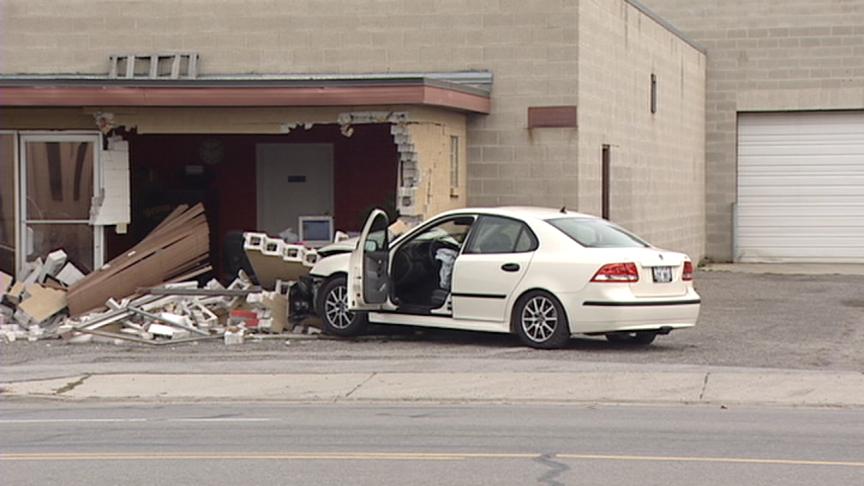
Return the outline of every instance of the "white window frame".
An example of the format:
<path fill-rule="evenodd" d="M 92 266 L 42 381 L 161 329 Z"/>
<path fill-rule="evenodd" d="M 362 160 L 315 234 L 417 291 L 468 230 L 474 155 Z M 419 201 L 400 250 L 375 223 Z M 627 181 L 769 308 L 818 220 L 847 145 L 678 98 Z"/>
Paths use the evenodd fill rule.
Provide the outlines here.
<path fill-rule="evenodd" d="M 16 177 L 19 197 L 16 211 L 17 227 L 16 272 L 20 275 L 26 263 L 27 247 L 27 227 L 28 221 L 26 217 L 27 200 L 26 187 L 26 166 L 27 162 L 26 143 L 31 142 L 89 142 L 94 144 L 93 179 L 94 196 L 98 193 L 102 185 L 102 169 L 101 165 L 102 137 L 101 132 L 85 131 L 20 131 L 18 139 L 19 153 L 19 162 L 16 166 L 18 173 Z M 93 258 L 94 270 L 100 268 L 104 263 L 104 226 L 92 225 L 93 231 Z M 90 219 L 85 220 L 38 220 L 42 224 L 90 224 Z"/>

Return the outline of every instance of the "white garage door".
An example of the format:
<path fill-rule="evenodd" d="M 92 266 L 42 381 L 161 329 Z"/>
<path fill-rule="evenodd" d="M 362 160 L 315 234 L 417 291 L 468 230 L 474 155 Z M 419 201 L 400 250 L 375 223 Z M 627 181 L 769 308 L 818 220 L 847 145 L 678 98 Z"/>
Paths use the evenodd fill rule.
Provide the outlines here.
<path fill-rule="evenodd" d="M 740 114 L 738 121 L 738 189 L 736 228 L 736 260 L 743 262 L 864 262 L 864 112 L 795 112 L 789 113 Z"/>

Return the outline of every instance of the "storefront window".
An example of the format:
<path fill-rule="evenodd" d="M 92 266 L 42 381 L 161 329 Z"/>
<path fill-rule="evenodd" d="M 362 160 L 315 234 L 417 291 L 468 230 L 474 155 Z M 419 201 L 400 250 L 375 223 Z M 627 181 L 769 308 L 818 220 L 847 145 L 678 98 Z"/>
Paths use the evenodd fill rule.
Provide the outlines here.
<path fill-rule="evenodd" d="M 25 217 L 26 233 L 23 238 L 26 243 L 25 258 L 28 262 L 61 248 L 67 253 L 69 260 L 82 270 L 90 271 L 94 269 L 94 229 L 89 223 L 91 201 L 94 193 L 95 140 L 86 136 L 36 136 L 24 139 L 25 147 L 23 164 L 25 175 L 23 183 L 26 197 Z"/>
<path fill-rule="evenodd" d="M 29 142 L 27 146 L 27 212 L 28 220 L 88 220 L 91 200 L 93 193 L 93 144 L 86 142 Z"/>

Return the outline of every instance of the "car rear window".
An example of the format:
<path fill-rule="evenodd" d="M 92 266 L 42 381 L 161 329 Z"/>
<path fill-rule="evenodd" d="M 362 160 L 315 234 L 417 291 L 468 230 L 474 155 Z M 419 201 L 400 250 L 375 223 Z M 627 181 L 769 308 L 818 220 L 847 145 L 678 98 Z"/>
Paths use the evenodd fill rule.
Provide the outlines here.
<path fill-rule="evenodd" d="M 547 220 L 547 222 L 583 246 L 591 248 L 628 248 L 649 247 L 649 244 L 632 234 L 619 227 L 600 219 L 571 217 L 567 218 L 559 218 Z"/>

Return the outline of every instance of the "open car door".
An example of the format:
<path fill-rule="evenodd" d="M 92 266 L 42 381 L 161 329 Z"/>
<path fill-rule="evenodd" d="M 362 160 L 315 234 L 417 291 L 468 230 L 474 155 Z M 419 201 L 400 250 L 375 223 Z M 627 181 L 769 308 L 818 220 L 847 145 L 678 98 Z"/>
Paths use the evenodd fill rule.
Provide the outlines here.
<path fill-rule="evenodd" d="M 351 311 L 357 311 L 378 310 L 384 308 L 388 301 L 390 288 L 389 265 L 389 236 L 388 231 L 389 219 L 386 213 L 379 209 L 374 209 L 368 218 L 359 239 L 358 244 L 350 256 L 348 277 L 349 293 L 349 307 Z"/>

